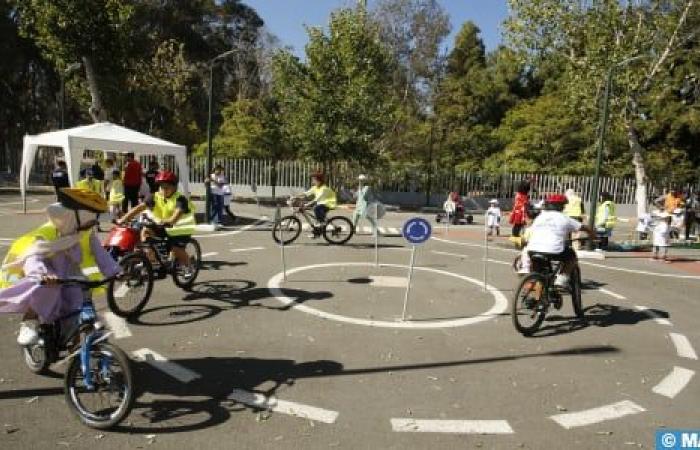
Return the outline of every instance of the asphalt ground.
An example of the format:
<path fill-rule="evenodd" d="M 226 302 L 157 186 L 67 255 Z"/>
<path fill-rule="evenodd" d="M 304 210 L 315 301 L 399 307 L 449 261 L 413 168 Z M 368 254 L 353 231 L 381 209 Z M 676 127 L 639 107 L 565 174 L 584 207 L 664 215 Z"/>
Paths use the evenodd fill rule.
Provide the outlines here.
<path fill-rule="evenodd" d="M 644 253 L 609 254 L 605 260 L 582 259 L 586 323 L 575 320 L 569 304 L 551 313 L 540 332 L 527 339 L 513 329 L 508 306 L 518 279 L 509 267 L 516 253 L 503 237 L 488 242 L 487 290 L 483 286 L 485 245 L 482 226 L 434 227 L 434 238 L 418 248 L 405 322 L 401 320 L 411 248 L 396 234 L 380 237 L 379 268 L 374 265 L 373 238 L 357 235 L 345 246 L 332 247 L 304 236 L 286 249 L 287 279 L 283 280 L 280 248 L 272 241 L 269 221 L 275 211 L 253 205 L 234 205 L 241 218 L 236 226 L 198 237 L 204 256 L 204 268 L 190 292 L 177 289 L 170 280 L 160 280 L 145 311 L 131 323 L 109 323 L 122 331 L 114 342 L 132 355 L 139 393 L 132 413 L 119 428 L 104 433 L 84 427 L 70 413 L 64 401 L 61 367 L 50 377 L 35 376 L 25 368 L 15 341 L 19 316 L 0 316 L 0 448 L 286 448 L 417 449 L 432 448 L 651 448 L 657 428 L 691 428 L 700 426 L 697 350 L 700 346 L 697 307 L 700 289 L 700 250 L 672 250 L 673 264 L 654 262 Z M 42 210 L 51 197 L 35 196 L 23 216 L 18 196 L 0 196 L 0 256 L 4 256 L 11 239 L 45 221 Z M 381 224 L 388 233 L 399 227 L 410 215 L 390 212 Z M 97 299 L 98 311 L 107 313 L 106 302 Z M 153 363 L 162 356 L 168 363 Z"/>

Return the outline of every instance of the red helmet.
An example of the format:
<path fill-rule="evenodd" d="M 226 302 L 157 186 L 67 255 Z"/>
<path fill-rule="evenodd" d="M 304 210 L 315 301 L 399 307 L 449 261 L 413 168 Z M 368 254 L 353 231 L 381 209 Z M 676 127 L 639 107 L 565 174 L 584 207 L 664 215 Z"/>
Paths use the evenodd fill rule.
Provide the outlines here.
<path fill-rule="evenodd" d="M 158 184 L 164 183 L 168 184 L 177 185 L 178 179 L 176 175 L 172 171 L 165 170 L 158 172 L 155 181 Z"/>
<path fill-rule="evenodd" d="M 548 204 L 556 205 L 557 204 L 563 205 L 567 203 L 568 201 L 567 197 L 565 195 L 561 194 L 549 194 L 546 198 L 545 202 Z"/>

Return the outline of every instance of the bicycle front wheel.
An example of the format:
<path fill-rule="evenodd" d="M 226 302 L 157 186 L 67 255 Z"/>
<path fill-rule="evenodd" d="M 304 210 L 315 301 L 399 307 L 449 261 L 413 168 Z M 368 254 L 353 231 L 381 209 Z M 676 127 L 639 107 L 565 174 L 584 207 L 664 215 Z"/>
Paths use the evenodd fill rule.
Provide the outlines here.
<path fill-rule="evenodd" d="M 87 426 L 98 429 L 107 429 L 116 425 L 124 419 L 130 411 L 134 400 L 134 392 L 133 379 L 129 359 L 121 349 L 107 342 L 102 342 L 92 346 L 89 358 L 88 370 L 93 384 L 90 388 L 81 369 L 80 354 L 73 356 L 66 372 L 64 381 L 66 401 L 72 412 Z"/>
<path fill-rule="evenodd" d="M 580 268 L 576 267 L 571 275 L 570 282 L 570 287 L 572 300 L 572 304 L 575 315 L 580 319 L 584 318 L 584 311 L 582 305 L 581 279 Z"/>
<path fill-rule="evenodd" d="M 179 287 L 183 289 L 189 289 L 195 281 L 200 270 L 201 264 L 201 248 L 199 244 L 195 239 L 190 237 L 187 241 L 184 248 L 188 258 L 189 265 L 186 267 L 182 267 L 177 264 L 176 263 L 172 275 L 174 283 Z"/>
<path fill-rule="evenodd" d="M 111 281 L 108 286 L 107 293 L 107 299 L 108 305 L 112 312 L 121 317 L 131 318 L 140 313 L 147 303 L 152 293 L 154 282 L 154 278 L 152 266 L 147 257 L 141 252 L 130 254 L 121 259 L 119 263 L 122 269 L 122 275 L 119 279 Z"/>
<path fill-rule="evenodd" d="M 331 218 L 327 221 L 323 230 L 323 236 L 328 243 L 334 245 L 342 245 L 352 238 L 354 234 L 354 227 L 352 223 L 348 218 L 341 216 L 336 216 Z"/>
<path fill-rule="evenodd" d="M 536 273 L 532 273 L 524 277 L 515 293 L 512 305 L 512 319 L 516 330 L 525 336 L 529 336 L 538 330 L 545 317 L 547 308 L 547 280 L 542 274 Z"/>
<path fill-rule="evenodd" d="M 283 217 L 277 222 L 274 225 L 272 231 L 273 238 L 277 244 L 287 245 L 295 241 L 299 236 L 302 230 L 302 222 L 296 217 L 291 215 Z"/>

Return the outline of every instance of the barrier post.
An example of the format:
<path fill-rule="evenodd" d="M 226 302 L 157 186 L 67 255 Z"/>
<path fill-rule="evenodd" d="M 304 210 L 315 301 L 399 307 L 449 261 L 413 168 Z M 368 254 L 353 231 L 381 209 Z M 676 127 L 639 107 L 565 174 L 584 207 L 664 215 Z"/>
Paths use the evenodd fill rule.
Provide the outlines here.
<path fill-rule="evenodd" d="M 277 205 L 275 210 L 274 227 L 278 230 L 279 234 L 278 238 L 280 247 L 281 255 L 281 260 L 283 271 L 283 280 L 286 281 L 287 279 L 286 265 L 285 250 L 285 244 L 282 231 L 281 224 L 281 211 L 279 205 Z"/>
<path fill-rule="evenodd" d="M 415 261 L 415 257 L 416 247 L 414 244 L 412 247 L 410 263 L 408 275 L 407 289 L 405 295 L 402 316 L 402 321 L 405 321 L 410 291 L 412 279 L 413 270 Z"/>
<path fill-rule="evenodd" d="M 483 283 L 483 290 L 486 291 L 487 289 L 488 267 L 489 251 L 488 229 L 487 222 L 487 217 L 485 214 L 484 235 L 484 252 Z"/>

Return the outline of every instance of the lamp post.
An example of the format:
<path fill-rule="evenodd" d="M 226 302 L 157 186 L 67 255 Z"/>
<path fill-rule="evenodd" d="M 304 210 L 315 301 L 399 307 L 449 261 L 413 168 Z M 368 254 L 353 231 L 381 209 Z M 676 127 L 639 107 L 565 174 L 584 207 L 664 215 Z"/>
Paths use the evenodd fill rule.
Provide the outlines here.
<path fill-rule="evenodd" d="M 61 129 L 65 129 L 65 78 L 71 74 L 78 70 L 82 67 L 81 63 L 76 62 L 69 65 L 62 73 L 60 77 L 60 91 L 59 98 L 60 106 L 59 104 L 60 119 L 59 124 Z"/>
<path fill-rule="evenodd" d="M 213 58 L 208 62 L 209 66 L 208 106 L 207 139 L 208 144 L 207 149 L 206 172 L 206 176 L 209 177 L 212 172 L 213 159 L 212 150 L 212 127 L 213 105 L 213 70 L 216 62 L 236 52 L 238 50 L 230 50 L 220 54 Z M 205 211 L 206 217 L 206 222 L 210 224 L 211 218 L 211 202 L 212 198 L 211 193 L 211 181 L 205 183 L 206 191 L 205 203 L 206 207 Z"/>

